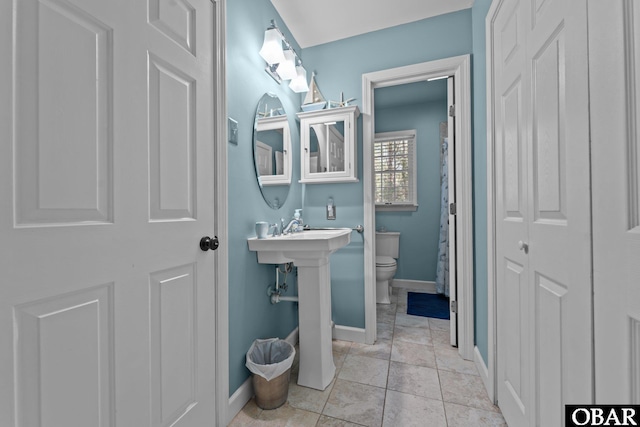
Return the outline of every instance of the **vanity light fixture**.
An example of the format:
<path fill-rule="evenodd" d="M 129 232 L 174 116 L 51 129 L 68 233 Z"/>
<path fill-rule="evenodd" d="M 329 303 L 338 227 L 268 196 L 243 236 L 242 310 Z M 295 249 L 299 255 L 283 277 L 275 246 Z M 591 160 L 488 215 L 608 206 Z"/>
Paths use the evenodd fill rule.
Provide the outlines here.
<path fill-rule="evenodd" d="M 289 85 L 290 89 L 297 93 L 306 92 L 310 89 L 307 84 L 306 74 L 306 70 L 301 66 L 296 66 L 297 76 L 293 79 L 291 81 Z"/>
<path fill-rule="evenodd" d="M 309 91 L 306 79 L 306 71 L 303 67 L 300 59 L 292 46 L 286 39 L 281 31 L 276 25 L 274 20 L 271 20 L 271 26 L 265 31 L 263 45 L 259 52 L 260 56 L 267 62 L 267 66 L 265 70 L 272 78 L 280 84 L 284 80 L 291 80 L 289 87 L 296 93 Z"/>
<path fill-rule="evenodd" d="M 295 52 L 291 49 L 284 50 L 284 61 L 278 64 L 276 71 L 279 76 L 284 80 L 291 80 L 297 77 L 296 62 L 296 56 Z"/>
<path fill-rule="evenodd" d="M 277 64 L 284 61 L 284 53 L 282 47 L 282 39 L 283 41 L 282 33 L 275 27 L 265 30 L 263 45 L 259 52 L 260 56 L 270 65 Z"/>

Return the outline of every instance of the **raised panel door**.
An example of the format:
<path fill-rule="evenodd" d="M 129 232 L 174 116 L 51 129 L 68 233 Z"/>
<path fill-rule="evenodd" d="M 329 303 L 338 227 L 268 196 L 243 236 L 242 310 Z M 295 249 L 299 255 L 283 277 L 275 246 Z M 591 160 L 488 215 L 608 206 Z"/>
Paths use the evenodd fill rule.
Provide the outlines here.
<path fill-rule="evenodd" d="M 527 254 L 517 245 L 520 241 L 524 242 L 528 236 L 527 185 L 527 157 L 528 95 L 527 86 L 529 75 L 525 67 L 525 34 L 527 11 L 521 2 L 502 2 L 491 28 L 495 54 L 492 60 L 494 88 L 492 96 L 495 119 L 496 206 L 497 338 L 497 399 L 505 419 L 510 425 L 519 426 L 530 425 L 532 412 L 535 408 L 532 348 L 531 308 L 529 304 L 533 295 L 528 279 L 529 261 Z"/>
<path fill-rule="evenodd" d="M 22 0 L 0 4 L 0 27 L 10 30 L 0 40 L 0 54 L 7 59 L 0 64 L 0 159 L 0 236 L 0 270 L 3 276 L 0 291 L 0 425 L 23 426 L 58 425 L 68 427 L 103 426 L 176 426 L 197 427 L 215 422 L 215 254 L 199 249 L 200 237 L 213 234 L 215 201 L 213 105 L 214 99 L 214 5 L 208 0 L 146 2 L 119 0 Z"/>
<path fill-rule="evenodd" d="M 593 175 L 594 315 L 596 403 L 640 404 L 640 295 L 640 191 L 640 42 L 640 8 L 637 2 L 624 0 L 613 4 L 597 4 L 589 7 L 589 35 L 591 110 L 592 165 Z"/>
<path fill-rule="evenodd" d="M 563 0 L 545 0 L 536 2 L 500 3 L 492 28 L 495 130 L 496 193 L 498 372 L 498 402 L 509 425 L 563 425 L 565 404 L 590 403 L 593 399 L 591 326 L 592 322 L 589 138 L 586 7 Z"/>
<path fill-rule="evenodd" d="M 527 66 L 531 71 L 531 122 L 529 150 L 529 187 L 528 209 L 531 214 L 529 231 L 530 285 L 535 289 L 533 320 L 535 327 L 537 424 L 542 425 L 563 425 L 565 404 L 590 404 L 593 400 L 593 378 L 591 236 L 591 196 L 590 173 L 589 100 L 587 50 L 587 3 L 564 0 L 544 0 L 532 5 L 530 31 L 527 37 Z"/>

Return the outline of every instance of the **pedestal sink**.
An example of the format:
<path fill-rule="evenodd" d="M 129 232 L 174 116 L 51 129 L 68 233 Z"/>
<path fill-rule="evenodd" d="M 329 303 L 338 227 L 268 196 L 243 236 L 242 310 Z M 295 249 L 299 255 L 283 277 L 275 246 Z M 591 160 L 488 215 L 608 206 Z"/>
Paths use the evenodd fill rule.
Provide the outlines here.
<path fill-rule="evenodd" d="M 298 269 L 299 325 L 299 340 L 300 364 L 298 384 L 304 386 L 320 390 L 324 390 L 332 381 L 335 373 L 332 350 L 331 301 L 330 265 L 329 255 L 349 243 L 352 229 L 347 228 L 311 230 L 275 237 L 269 237 L 265 239 L 248 238 L 249 250 L 257 252 L 258 262 L 265 264 L 279 264 L 293 262 Z"/>

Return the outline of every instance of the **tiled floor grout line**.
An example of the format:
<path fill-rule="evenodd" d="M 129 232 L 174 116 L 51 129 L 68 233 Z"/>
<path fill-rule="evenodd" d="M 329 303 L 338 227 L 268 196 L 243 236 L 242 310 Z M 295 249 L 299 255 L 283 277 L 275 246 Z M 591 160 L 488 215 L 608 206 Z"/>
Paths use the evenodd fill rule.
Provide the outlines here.
<path fill-rule="evenodd" d="M 392 332 L 391 339 L 391 347 L 389 355 L 387 361 L 387 377 L 385 385 L 385 390 L 383 404 L 382 416 L 380 422 L 381 427 L 384 425 L 384 420 L 386 408 L 387 397 L 389 389 L 389 379 L 391 371 L 391 361 L 393 349 L 393 346 L 395 338 L 395 323 L 397 311 L 397 296 L 395 296 L 396 302 L 396 308 L 394 311 L 393 319 L 391 323 L 391 328 Z"/>
<path fill-rule="evenodd" d="M 393 350 L 393 344 L 395 340 L 395 325 L 397 310 L 397 295 L 396 297 L 396 308 L 394 312 L 393 320 L 391 323 L 392 332 L 391 341 L 391 349 L 387 361 L 387 376 L 385 386 L 385 391 L 384 395 L 382 415 L 380 423 L 381 427 L 384 425 L 384 420 L 386 408 L 387 396 L 389 389 L 389 379 L 391 371 L 391 362 Z"/>

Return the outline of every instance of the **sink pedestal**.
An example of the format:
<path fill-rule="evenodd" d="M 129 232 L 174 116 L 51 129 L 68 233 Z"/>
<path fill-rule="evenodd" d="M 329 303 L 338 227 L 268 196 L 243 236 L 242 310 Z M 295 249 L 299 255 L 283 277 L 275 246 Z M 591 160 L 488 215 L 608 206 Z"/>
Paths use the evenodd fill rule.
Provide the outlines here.
<path fill-rule="evenodd" d="M 299 347 L 300 355 L 298 385 L 323 390 L 330 384 L 334 377 L 336 368 L 333 361 L 332 342 L 331 297 L 330 266 L 328 257 L 305 259 L 298 257 L 294 262 L 298 269 L 299 321 Z"/>
<path fill-rule="evenodd" d="M 305 231 L 284 236 L 262 239 L 248 238 L 249 249 L 257 252 L 258 263 L 277 264 L 292 262 L 298 269 L 299 338 L 300 365 L 298 385 L 323 390 L 331 383 L 335 374 L 335 366 L 333 361 L 331 313 L 331 280 L 329 258 L 332 253 L 350 243 L 351 229 L 345 228 Z"/>

